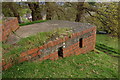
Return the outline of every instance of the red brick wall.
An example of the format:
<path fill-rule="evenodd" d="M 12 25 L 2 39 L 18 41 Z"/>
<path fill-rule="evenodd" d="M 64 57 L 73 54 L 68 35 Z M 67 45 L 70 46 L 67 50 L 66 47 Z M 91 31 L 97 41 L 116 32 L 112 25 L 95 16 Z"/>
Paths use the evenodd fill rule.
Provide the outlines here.
<path fill-rule="evenodd" d="M 17 18 L 13 18 L 9 19 L 9 20 L 4 22 L 3 20 L 3 23 L 0 27 L 1 29 L 2 27 L 2 40 L 0 40 L 0 41 L 4 41 L 7 40 L 8 36 L 9 35 L 13 32 L 11 31 L 15 31 L 18 27 L 19 29 L 19 26 Z"/>
<path fill-rule="evenodd" d="M 38 60 L 40 61 L 48 59 L 53 60 L 57 60 L 59 58 L 57 48 L 58 50 L 58 45 L 59 47 L 61 46 L 65 46 L 65 48 L 63 48 L 63 57 L 67 57 L 73 55 L 77 55 L 86 53 L 92 50 L 94 50 L 95 46 L 96 36 L 96 27 L 91 27 L 93 28 L 90 28 L 86 30 L 81 32 L 73 33 L 70 38 L 67 36 L 63 38 L 60 38 L 56 40 L 48 42 L 48 43 L 41 46 L 37 48 L 32 49 L 25 52 L 21 53 L 19 58 L 18 59 L 18 63 L 20 63 L 26 61 L 31 61 Z M 92 30 L 91 36 L 87 37 L 88 38 L 83 38 L 83 44 L 82 42 L 83 47 L 81 49 L 79 46 L 79 41 L 77 41 L 77 42 L 73 44 L 74 43 L 69 43 L 69 41 L 73 42 L 70 40 L 74 39 L 72 40 L 78 40 L 78 37 L 84 35 L 86 33 L 91 32 Z M 11 63 L 15 61 L 13 61 L 7 62 L 7 63 L 3 61 L 2 63 L 2 67 L 4 71 L 5 70 L 11 67 L 14 63 Z M 67 44 L 62 44 L 65 43 Z M 49 52 L 46 52 L 47 51 Z"/>

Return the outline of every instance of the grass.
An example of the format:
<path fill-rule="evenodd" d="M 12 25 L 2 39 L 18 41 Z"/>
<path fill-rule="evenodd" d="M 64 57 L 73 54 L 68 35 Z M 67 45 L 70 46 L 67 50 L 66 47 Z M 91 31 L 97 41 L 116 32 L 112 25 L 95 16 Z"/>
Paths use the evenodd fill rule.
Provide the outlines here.
<path fill-rule="evenodd" d="M 116 37 L 110 37 L 109 35 L 103 34 L 97 34 L 97 35 L 96 39 L 97 38 L 96 42 L 100 43 L 105 45 L 119 50 L 119 49 L 118 45 L 119 43 L 120 44 L 119 42 L 118 44 L 118 42 L 118 38 Z"/>
<path fill-rule="evenodd" d="M 118 41 L 118 38 L 116 37 L 112 37 L 108 35 L 104 34 L 97 34 L 96 46 L 96 50 L 97 49 L 111 55 L 112 56 L 114 56 L 119 57 L 120 55 L 120 50 L 118 46 L 118 44 L 120 44 Z"/>
<path fill-rule="evenodd" d="M 3 58 L 7 61 L 5 62 L 9 62 L 7 60 L 11 59 L 10 58 L 14 60 L 15 58 L 19 56 L 19 54 L 33 48 L 39 47 L 40 46 L 47 42 L 47 41 L 51 39 L 51 37 L 55 36 L 59 37 L 61 34 L 65 33 L 66 34 L 70 34 L 70 32 L 66 32 L 70 30 L 69 28 L 59 28 L 54 30 L 53 30 L 49 32 L 41 32 L 35 35 L 27 37 L 28 38 L 23 38 L 18 42 L 14 45 L 6 44 L 2 44 L 3 50 Z"/>
<path fill-rule="evenodd" d="M 95 48 L 102 51 L 112 55 L 115 56 L 120 56 L 120 54 L 119 50 L 115 49 L 111 47 L 109 47 L 103 44 L 96 43 L 96 47 Z"/>
<path fill-rule="evenodd" d="M 45 22 L 48 20 L 37 20 L 39 21 L 35 21 L 24 23 L 19 24 L 19 26 L 23 26 L 32 24 Z"/>
<path fill-rule="evenodd" d="M 99 51 L 99 54 L 98 54 L 94 52 L 90 52 L 87 54 L 83 54 L 76 56 L 72 56 L 65 58 L 54 61 L 48 60 L 46 60 L 42 62 L 37 61 L 35 62 L 24 62 L 26 63 L 16 65 L 9 69 L 5 71 L 3 71 L 3 75 L 2 73 L 3 78 L 117 78 L 118 76 L 118 58 L 112 57 Z"/>

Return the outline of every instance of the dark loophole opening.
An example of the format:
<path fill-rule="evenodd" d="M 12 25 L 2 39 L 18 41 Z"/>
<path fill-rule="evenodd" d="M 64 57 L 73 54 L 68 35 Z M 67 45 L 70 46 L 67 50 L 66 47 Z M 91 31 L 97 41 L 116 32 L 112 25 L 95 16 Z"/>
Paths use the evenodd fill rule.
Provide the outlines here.
<path fill-rule="evenodd" d="M 58 50 L 58 55 L 59 57 L 63 57 L 63 47 L 59 47 Z"/>
<path fill-rule="evenodd" d="M 80 38 L 79 41 L 79 47 L 82 48 L 83 46 L 83 38 Z"/>

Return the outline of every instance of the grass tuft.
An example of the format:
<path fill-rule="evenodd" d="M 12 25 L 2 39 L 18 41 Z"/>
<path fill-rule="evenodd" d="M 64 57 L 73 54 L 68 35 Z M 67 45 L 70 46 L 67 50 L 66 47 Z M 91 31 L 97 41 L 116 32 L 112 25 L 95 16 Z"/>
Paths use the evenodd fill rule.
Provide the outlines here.
<path fill-rule="evenodd" d="M 37 20 L 39 21 L 35 21 L 24 23 L 19 24 L 19 26 L 23 26 L 32 24 L 45 22 L 48 20 Z"/>

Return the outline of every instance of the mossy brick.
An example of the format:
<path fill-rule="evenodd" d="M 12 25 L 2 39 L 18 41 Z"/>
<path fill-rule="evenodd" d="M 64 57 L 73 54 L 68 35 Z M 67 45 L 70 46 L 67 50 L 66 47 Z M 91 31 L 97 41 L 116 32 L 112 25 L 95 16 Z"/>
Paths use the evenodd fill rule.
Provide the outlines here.
<path fill-rule="evenodd" d="M 27 53 L 28 54 L 36 53 L 38 50 L 38 48 L 33 48 L 35 49 L 28 50 Z"/>
<path fill-rule="evenodd" d="M 28 55 L 27 52 L 22 52 L 20 55 L 20 57 L 23 57 Z"/>
<path fill-rule="evenodd" d="M 34 53 L 30 56 L 34 57 L 38 56 L 38 53 Z"/>
<path fill-rule="evenodd" d="M 5 71 L 6 70 L 9 69 L 9 68 L 13 66 L 11 65 L 13 64 L 9 63 L 7 64 L 3 67 Z"/>
<path fill-rule="evenodd" d="M 5 61 L 2 61 L 2 66 L 3 66 L 7 63 Z"/>
<path fill-rule="evenodd" d="M 21 63 L 28 60 L 26 57 L 21 57 L 23 58 L 20 58 L 18 62 Z"/>
<path fill-rule="evenodd" d="M 46 56 L 42 58 L 45 60 L 50 58 L 50 55 L 46 55 Z"/>

